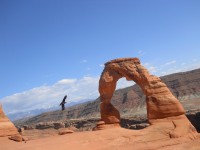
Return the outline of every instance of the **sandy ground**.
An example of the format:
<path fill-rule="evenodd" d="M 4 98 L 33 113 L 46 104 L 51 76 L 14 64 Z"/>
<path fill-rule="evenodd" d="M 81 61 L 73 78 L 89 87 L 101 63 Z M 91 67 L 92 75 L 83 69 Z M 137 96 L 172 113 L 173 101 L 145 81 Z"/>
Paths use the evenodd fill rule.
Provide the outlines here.
<path fill-rule="evenodd" d="M 146 140 L 142 134 L 141 136 L 141 131 L 131 130 L 126 129 L 122 128 L 114 128 L 98 131 L 94 131 L 76 132 L 71 134 L 61 135 L 57 135 L 44 138 L 40 138 L 32 140 L 26 142 L 15 142 L 10 140 L 6 137 L 0 137 L 0 150 L 64 150 L 68 149 L 73 150 L 148 150 L 152 149 L 167 150 L 200 150 L 200 135 L 198 136 L 199 138 L 195 140 L 181 141 L 181 139 L 171 140 L 167 138 L 161 137 L 156 137 L 159 135 L 155 135 L 150 142 L 145 142 Z M 150 138 L 152 137 L 147 137 Z"/>

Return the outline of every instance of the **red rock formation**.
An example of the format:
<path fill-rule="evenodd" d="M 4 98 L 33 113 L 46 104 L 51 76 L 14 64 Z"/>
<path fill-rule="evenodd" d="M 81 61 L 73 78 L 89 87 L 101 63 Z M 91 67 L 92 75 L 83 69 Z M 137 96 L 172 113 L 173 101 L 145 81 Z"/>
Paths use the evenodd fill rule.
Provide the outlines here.
<path fill-rule="evenodd" d="M 0 137 L 12 135 L 19 134 L 16 128 L 13 124 L 6 116 L 3 111 L 1 104 L 0 107 Z"/>
<path fill-rule="evenodd" d="M 99 80 L 99 90 L 101 102 L 100 107 L 101 111 L 101 124 L 97 125 L 97 129 L 101 129 L 104 126 L 108 124 L 118 124 L 120 121 L 120 116 L 119 112 L 110 102 L 116 87 L 116 83 L 120 78 L 124 77 L 128 80 L 132 80 L 139 85 L 146 96 L 147 114 L 148 119 L 150 124 L 155 126 L 165 123 L 165 122 L 170 123 L 174 126 L 174 129 L 168 133 L 171 138 L 181 137 L 182 136 L 187 135 L 191 132 L 191 137 L 194 138 L 196 131 L 187 118 L 186 118 L 184 109 L 178 100 L 173 95 L 167 87 L 161 80 L 160 78 L 152 75 L 142 66 L 138 58 L 120 58 L 122 59 L 117 59 L 107 62 Z M 105 123 L 103 125 L 102 121 Z"/>

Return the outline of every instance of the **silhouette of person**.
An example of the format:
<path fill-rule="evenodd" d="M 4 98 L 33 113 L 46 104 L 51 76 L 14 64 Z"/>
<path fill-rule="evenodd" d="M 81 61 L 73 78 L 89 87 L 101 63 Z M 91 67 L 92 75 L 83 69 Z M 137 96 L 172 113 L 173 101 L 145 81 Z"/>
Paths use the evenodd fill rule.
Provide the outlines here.
<path fill-rule="evenodd" d="M 62 111 L 65 110 L 65 104 L 66 102 L 65 101 L 67 97 L 67 95 L 65 95 L 61 103 L 60 104 L 62 107 Z"/>

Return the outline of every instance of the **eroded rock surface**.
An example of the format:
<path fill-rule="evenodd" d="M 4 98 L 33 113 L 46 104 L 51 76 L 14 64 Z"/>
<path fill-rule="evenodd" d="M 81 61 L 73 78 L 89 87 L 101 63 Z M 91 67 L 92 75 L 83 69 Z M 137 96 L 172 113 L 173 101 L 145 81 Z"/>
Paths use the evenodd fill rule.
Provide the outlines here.
<path fill-rule="evenodd" d="M 72 130 L 70 130 L 66 128 L 60 128 L 59 131 L 60 132 L 57 134 L 62 135 L 73 133 L 75 132 Z"/>
<path fill-rule="evenodd" d="M 0 106 L 0 137 L 8 136 L 12 135 L 19 134 L 16 127 L 14 125 L 7 117 L 4 113 L 1 104 Z"/>
<path fill-rule="evenodd" d="M 144 130 L 143 132 L 148 133 L 156 130 L 156 134 L 158 131 L 161 135 L 163 133 L 162 130 L 166 132 L 165 134 L 171 138 L 175 138 L 188 136 L 191 139 L 195 139 L 197 134 L 196 130 L 190 122 L 185 115 L 185 110 L 175 96 L 171 93 L 166 84 L 162 82 L 160 78 L 152 75 L 142 66 L 138 58 L 120 58 L 122 59 L 117 59 L 107 62 L 99 80 L 99 90 L 101 102 L 100 106 L 101 120 L 101 125 L 97 124 L 97 129 L 101 129 L 108 125 L 113 127 L 120 122 L 120 114 L 118 110 L 111 104 L 111 99 L 115 90 L 117 82 L 120 78 L 124 77 L 128 80 L 131 80 L 137 83 L 141 88 L 143 92 L 146 96 L 147 114 L 148 120 L 151 126 Z"/>

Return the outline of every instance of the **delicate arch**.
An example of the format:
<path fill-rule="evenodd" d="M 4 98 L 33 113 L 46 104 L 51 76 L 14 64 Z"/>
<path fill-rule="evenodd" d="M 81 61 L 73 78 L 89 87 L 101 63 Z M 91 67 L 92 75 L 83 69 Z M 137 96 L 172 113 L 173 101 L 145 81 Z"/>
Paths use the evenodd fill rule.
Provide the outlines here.
<path fill-rule="evenodd" d="M 160 78 L 152 75 L 142 66 L 138 58 L 120 58 L 107 62 L 99 80 L 99 90 L 101 102 L 100 108 L 101 112 L 101 118 L 106 124 L 115 123 L 120 123 L 120 116 L 119 112 L 110 102 L 116 87 L 117 82 L 120 78 L 124 77 L 128 80 L 132 80 L 138 84 L 141 88 L 146 96 L 147 112 L 147 116 L 150 122 L 154 119 L 160 119 L 168 117 L 181 115 L 185 113 L 184 109 L 180 103 L 173 95 L 167 87 L 161 80 Z"/>

